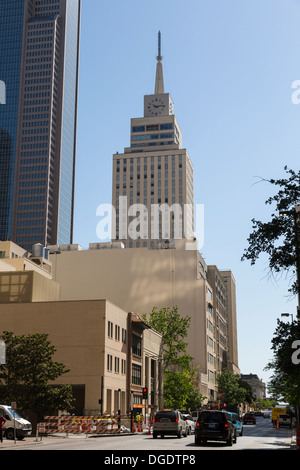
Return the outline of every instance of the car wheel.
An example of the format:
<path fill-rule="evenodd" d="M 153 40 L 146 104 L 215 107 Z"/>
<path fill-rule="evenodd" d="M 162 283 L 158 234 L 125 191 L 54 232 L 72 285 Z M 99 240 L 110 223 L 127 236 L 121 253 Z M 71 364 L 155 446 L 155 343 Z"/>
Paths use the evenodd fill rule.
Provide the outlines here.
<path fill-rule="evenodd" d="M 201 443 L 201 439 L 197 438 L 195 438 L 195 445 L 200 445 Z"/>
<path fill-rule="evenodd" d="M 237 442 L 237 434 L 236 433 L 234 434 L 233 443 L 236 444 Z"/>
<path fill-rule="evenodd" d="M 5 436 L 8 440 L 13 440 L 14 438 L 14 429 L 10 428 L 6 431 Z"/>
<path fill-rule="evenodd" d="M 177 437 L 181 439 L 182 437 L 182 429 L 180 429 L 180 431 L 179 431 L 177 436 L 179 436 Z"/>
<path fill-rule="evenodd" d="M 157 437 L 157 433 L 153 433 L 153 438 L 156 439 Z"/>
<path fill-rule="evenodd" d="M 241 437 L 243 434 L 243 429 L 242 427 L 240 434 Z"/>

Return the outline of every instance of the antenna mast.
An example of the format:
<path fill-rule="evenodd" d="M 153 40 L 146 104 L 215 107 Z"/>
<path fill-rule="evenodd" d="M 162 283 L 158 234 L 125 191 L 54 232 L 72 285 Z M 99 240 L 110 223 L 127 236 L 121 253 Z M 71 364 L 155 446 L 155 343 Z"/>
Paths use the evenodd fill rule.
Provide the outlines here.
<path fill-rule="evenodd" d="M 162 60 L 161 51 L 161 33 L 159 30 L 158 37 L 158 55 L 157 59 L 160 60 Z"/>

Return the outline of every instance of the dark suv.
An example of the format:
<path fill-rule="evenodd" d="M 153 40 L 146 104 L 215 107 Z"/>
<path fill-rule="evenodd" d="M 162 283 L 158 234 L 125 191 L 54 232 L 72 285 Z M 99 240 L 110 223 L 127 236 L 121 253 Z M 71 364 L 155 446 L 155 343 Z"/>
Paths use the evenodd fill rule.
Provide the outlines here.
<path fill-rule="evenodd" d="M 230 446 L 237 441 L 236 428 L 232 422 L 230 414 L 224 411 L 205 410 L 200 413 L 196 424 L 195 431 L 195 444 L 200 445 L 201 443 L 205 443 L 210 440 L 215 441 L 225 441 Z"/>
<path fill-rule="evenodd" d="M 246 413 L 243 418 L 244 424 L 247 424 L 249 422 L 253 424 L 256 424 L 256 418 L 254 413 L 252 412 L 248 412 L 250 413 Z"/>

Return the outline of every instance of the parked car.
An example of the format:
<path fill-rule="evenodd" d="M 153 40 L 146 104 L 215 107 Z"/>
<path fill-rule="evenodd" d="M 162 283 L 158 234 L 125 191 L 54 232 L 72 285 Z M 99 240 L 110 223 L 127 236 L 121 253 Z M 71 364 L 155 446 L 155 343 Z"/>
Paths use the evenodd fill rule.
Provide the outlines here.
<path fill-rule="evenodd" d="M 201 412 L 202 411 L 197 410 L 199 411 L 192 411 L 191 414 L 193 421 L 196 423 L 198 419 L 199 415 Z"/>
<path fill-rule="evenodd" d="M 157 412 L 153 421 L 153 438 L 157 438 L 159 434 L 162 438 L 166 435 L 177 435 L 178 438 L 181 438 L 183 436 L 187 437 L 187 427 L 186 422 L 183 418 L 182 414 L 176 410 L 163 410 Z"/>
<path fill-rule="evenodd" d="M 224 441 L 230 446 L 237 441 L 237 434 L 236 429 L 231 419 L 231 415 L 227 412 L 223 411 L 206 410 L 201 412 L 199 416 L 196 424 L 195 433 L 195 444 L 199 445 L 208 441 Z"/>
<path fill-rule="evenodd" d="M 190 434 L 194 433 L 195 427 L 196 424 L 191 415 L 183 414 L 182 416 L 186 423 L 187 427 L 187 434 Z"/>
<path fill-rule="evenodd" d="M 270 419 L 271 415 L 271 412 L 269 411 L 267 411 L 263 413 L 263 417 L 269 419 Z"/>
<path fill-rule="evenodd" d="M 231 416 L 232 422 L 236 428 L 237 436 L 242 436 L 243 434 L 243 423 L 240 417 L 237 413 L 229 412 L 229 413 Z"/>
<path fill-rule="evenodd" d="M 263 412 L 259 411 L 254 412 L 254 415 L 257 416 L 262 416 L 263 418 Z"/>
<path fill-rule="evenodd" d="M 244 424 L 247 424 L 249 422 L 253 424 L 256 424 L 256 418 L 253 412 L 249 412 L 244 415 L 243 420 Z"/>

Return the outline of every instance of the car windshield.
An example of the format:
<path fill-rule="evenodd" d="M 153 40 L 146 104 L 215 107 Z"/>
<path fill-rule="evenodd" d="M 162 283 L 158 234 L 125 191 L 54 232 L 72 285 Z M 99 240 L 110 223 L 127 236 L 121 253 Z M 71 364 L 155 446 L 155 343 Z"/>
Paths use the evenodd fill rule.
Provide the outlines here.
<path fill-rule="evenodd" d="M 161 418 L 165 418 L 174 419 L 176 416 L 174 411 L 159 411 L 158 413 L 157 411 L 155 418 L 157 419 Z"/>
<path fill-rule="evenodd" d="M 8 407 L 8 409 L 10 413 L 13 417 L 13 418 L 18 419 L 20 419 L 21 418 L 16 411 L 15 411 L 10 407 Z"/>
<path fill-rule="evenodd" d="M 200 419 L 202 421 L 206 423 L 223 423 L 225 419 L 225 417 L 222 413 L 210 412 L 208 413 L 203 413 Z"/>

